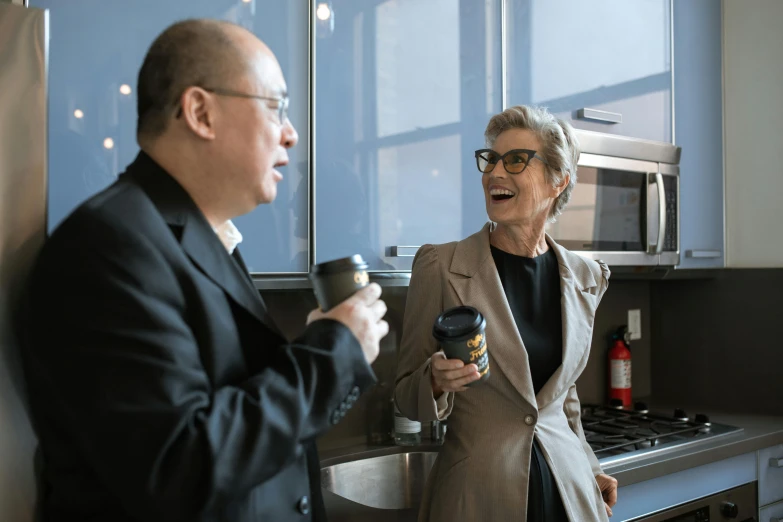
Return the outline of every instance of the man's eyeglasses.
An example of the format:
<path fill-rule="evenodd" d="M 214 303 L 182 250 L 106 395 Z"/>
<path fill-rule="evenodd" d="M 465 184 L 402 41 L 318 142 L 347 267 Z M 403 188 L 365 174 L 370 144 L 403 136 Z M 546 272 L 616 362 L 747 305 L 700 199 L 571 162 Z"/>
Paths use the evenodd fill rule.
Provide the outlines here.
<path fill-rule="evenodd" d="M 280 125 L 284 124 L 288 117 L 287 115 L 289 104 L 289 100 L 288 96 L 278 97 L 267 97 L 258 95 L 243 93 L 231 90 L 219 88 L 203 88 L 205 91 L 222 96 L 235 97 L 268 101 L 273 101 L 278 102 L 277 111 Z M 178 119 L 182 114 L 182 108 L 180 107 L 176 116 Z"/>
<path fill-rule="evenodd" d="M 537 154 L 537 151 L 528 149 L 514 149 L 509 151 L 502 155 L 491 149 L 480 149 L 475 151 L 475 156 L 479 171 L 483 173 L 488 173 L 492 172 L 499 161 L 502 161 L 506 171 L 511 174 L 520 174 L 525 170 L 531 160 L 535 158 L 545 164 L 548 164 L 544 158 Z"/>

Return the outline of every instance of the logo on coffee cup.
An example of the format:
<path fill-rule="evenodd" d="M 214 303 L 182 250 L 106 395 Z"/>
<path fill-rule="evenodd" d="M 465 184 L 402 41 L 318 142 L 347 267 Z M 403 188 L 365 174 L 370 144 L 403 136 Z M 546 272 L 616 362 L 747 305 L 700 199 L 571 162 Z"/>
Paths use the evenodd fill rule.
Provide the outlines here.
<path fill-rule="evenodd" d="M 369 282 L 369 276 L 366 271 L 358 271 L 354 273 L 354 282 L 357 284 L 368 284 Z"/>
<path fill-rule="evenodd" d="M 467 346 L 470 348 L 476 348 L 480 346 L 482 339 L 483 341 L 483 334 L 479 334 L 474 337 L 474 338 L 467 341 Z"/>
<path fill-rule="evenodd" d="M 487 352 L 487 348 L 486 345 L 485 345 L 480 348 L 474 350 L 470 352 L 470 360 L 473 361 L 481 357 Z"/>

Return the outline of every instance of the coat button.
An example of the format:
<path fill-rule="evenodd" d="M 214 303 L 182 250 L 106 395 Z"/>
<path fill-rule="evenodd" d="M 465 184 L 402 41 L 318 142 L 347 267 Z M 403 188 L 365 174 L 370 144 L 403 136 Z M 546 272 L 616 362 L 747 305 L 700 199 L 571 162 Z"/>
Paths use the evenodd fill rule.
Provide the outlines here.
<path fill-rule="evenodd" d="M 351 391 L 350 395 L 354 398 L 354 400 L 358 399 L 360 395 L 360 390 L 358 386 L 354 386 Z"/>
<path fill-rule="evenodd" d="M 337 411 L 334 411 L 331 417 L 331 421 L 333 425 L 335 425 L 339 423 L 342 418 L 342 415 L 341 415 L 339 410 L 335 410 Z"/>
<path fill-rule="evenodd" d="M 526 417 L 525 415 L 524 421 L 528 426 L 532 426 L 535 422 L 535 417 L 531 415 L 527 415 Z"/>
<path fill-rule="evenodd" d="M 308 496 L 304 494 L 300 499 L 297 505 L 298 510 L 302 515 L 306 515 L 310 513 L 310 504 Z"/>
<path fill-rule="evenodd" d="M 340 404 L 339 410 L 341 415 L 343 416 L 346 414 L 350 407 L 350 405 L 345 402 L 344 402 Z"/>

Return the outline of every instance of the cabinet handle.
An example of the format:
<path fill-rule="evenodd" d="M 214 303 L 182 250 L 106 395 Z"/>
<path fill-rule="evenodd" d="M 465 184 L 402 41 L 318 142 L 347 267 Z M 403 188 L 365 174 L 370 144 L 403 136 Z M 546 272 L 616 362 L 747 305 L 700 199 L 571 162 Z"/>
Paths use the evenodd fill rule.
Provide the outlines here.
<path fill-rule="evenodd" d="M 390 246 L 390 257 L 414 257 L 420 246 Z"/>
<path fill-rule="evenodd" d="M 691 258 L 707 259 L 710 258 L 720 258 L 722 251 L 718 250 L 686 250 L 686 257 Z"/>
<path fill-rule="evenodd" d="M 778 457 L 780 458 L 770 458 L 769 461 L 769 465 L 770 467 L 779 468 L 783 468 L 783 457 Z"/>
<path fill-rule="evenodd" d="M 606 123 L 611 123 L 613 124 L 622 123 L 622 115 L 623 114 L 588 108 L 582 108 L 577 110 L 577 117 L 580 119 L 584 119 L 598 121 Z"/>

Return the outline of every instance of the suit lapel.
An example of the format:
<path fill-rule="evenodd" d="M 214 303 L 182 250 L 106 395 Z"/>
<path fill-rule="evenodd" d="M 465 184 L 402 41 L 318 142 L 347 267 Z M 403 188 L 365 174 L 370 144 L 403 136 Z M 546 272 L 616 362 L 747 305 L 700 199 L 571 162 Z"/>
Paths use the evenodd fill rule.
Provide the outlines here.
<path fill-rule="evenodd" d="M 234 250 L 231 256 L 240 267 L 240 271 L 249 284 L 251 289 L 261 303 L 265 312 L 264 321 L 266 325 L 278 335 L 283 338 L 286 337 L 278 327 L 272 316 L 269 312 L 264 300 L 256 288 L 255 285 L 238 247 L 234 249 Z"/>
<path fill-rule="evenodd" d="M 587 263 L 576 255 L 558 245 L 554 240 L 547 236 L 547 241 L 557 257 L 561 283 L 561 311 L 563 335 L 562 362 L 560 366 L 536 396 L 539 407 L 544 407 L 566 390 L 572 383 L 592 340 L 592 329 L 596 304 L 596 297 L 593 292 L 598 288 L 595 278 Z"/>
<path fill-rule="evenodd" d="M 528 357 L 506 298 L 489 246 L 489 223 L 479 232 L 458 243 L 452 260 L 450 281 L 462 304 L 472 306 L 479 310 L 487 318 L 487 339 L 490 355 L 495 362 L 490 371 L 502 373 L 523 398 L 533 407 L 537 407 L 530 371 Z"/>
<path fill-rule="evenodd" d="M 261 321 L 266 322 L 266 311 L 258 293 L 247 281 L 247 275 L 242 273 L 238 264 L 233 261 L 214 231 L 203 216 L 190 216 L 183 231 L 181 245 L 194 264 L 208 277 L 225 291 L 231 298 Z"/>
<path fill-rule="evenodd" d="M 142 188 L 171 228 L 181 230 L 179 237 L 181 246 L 193 263 L 209 278 L 220 287 L 237 303 L 260 321 L 265 323 L 267 314 L 257 291 L 247 280 L 248 276 L 231 258 L 209 223 L 188 194 L 180 184 L 148 156 L 144 152 L 140 152 L 137 158 L 129 167 L 125 175 Z"/>

